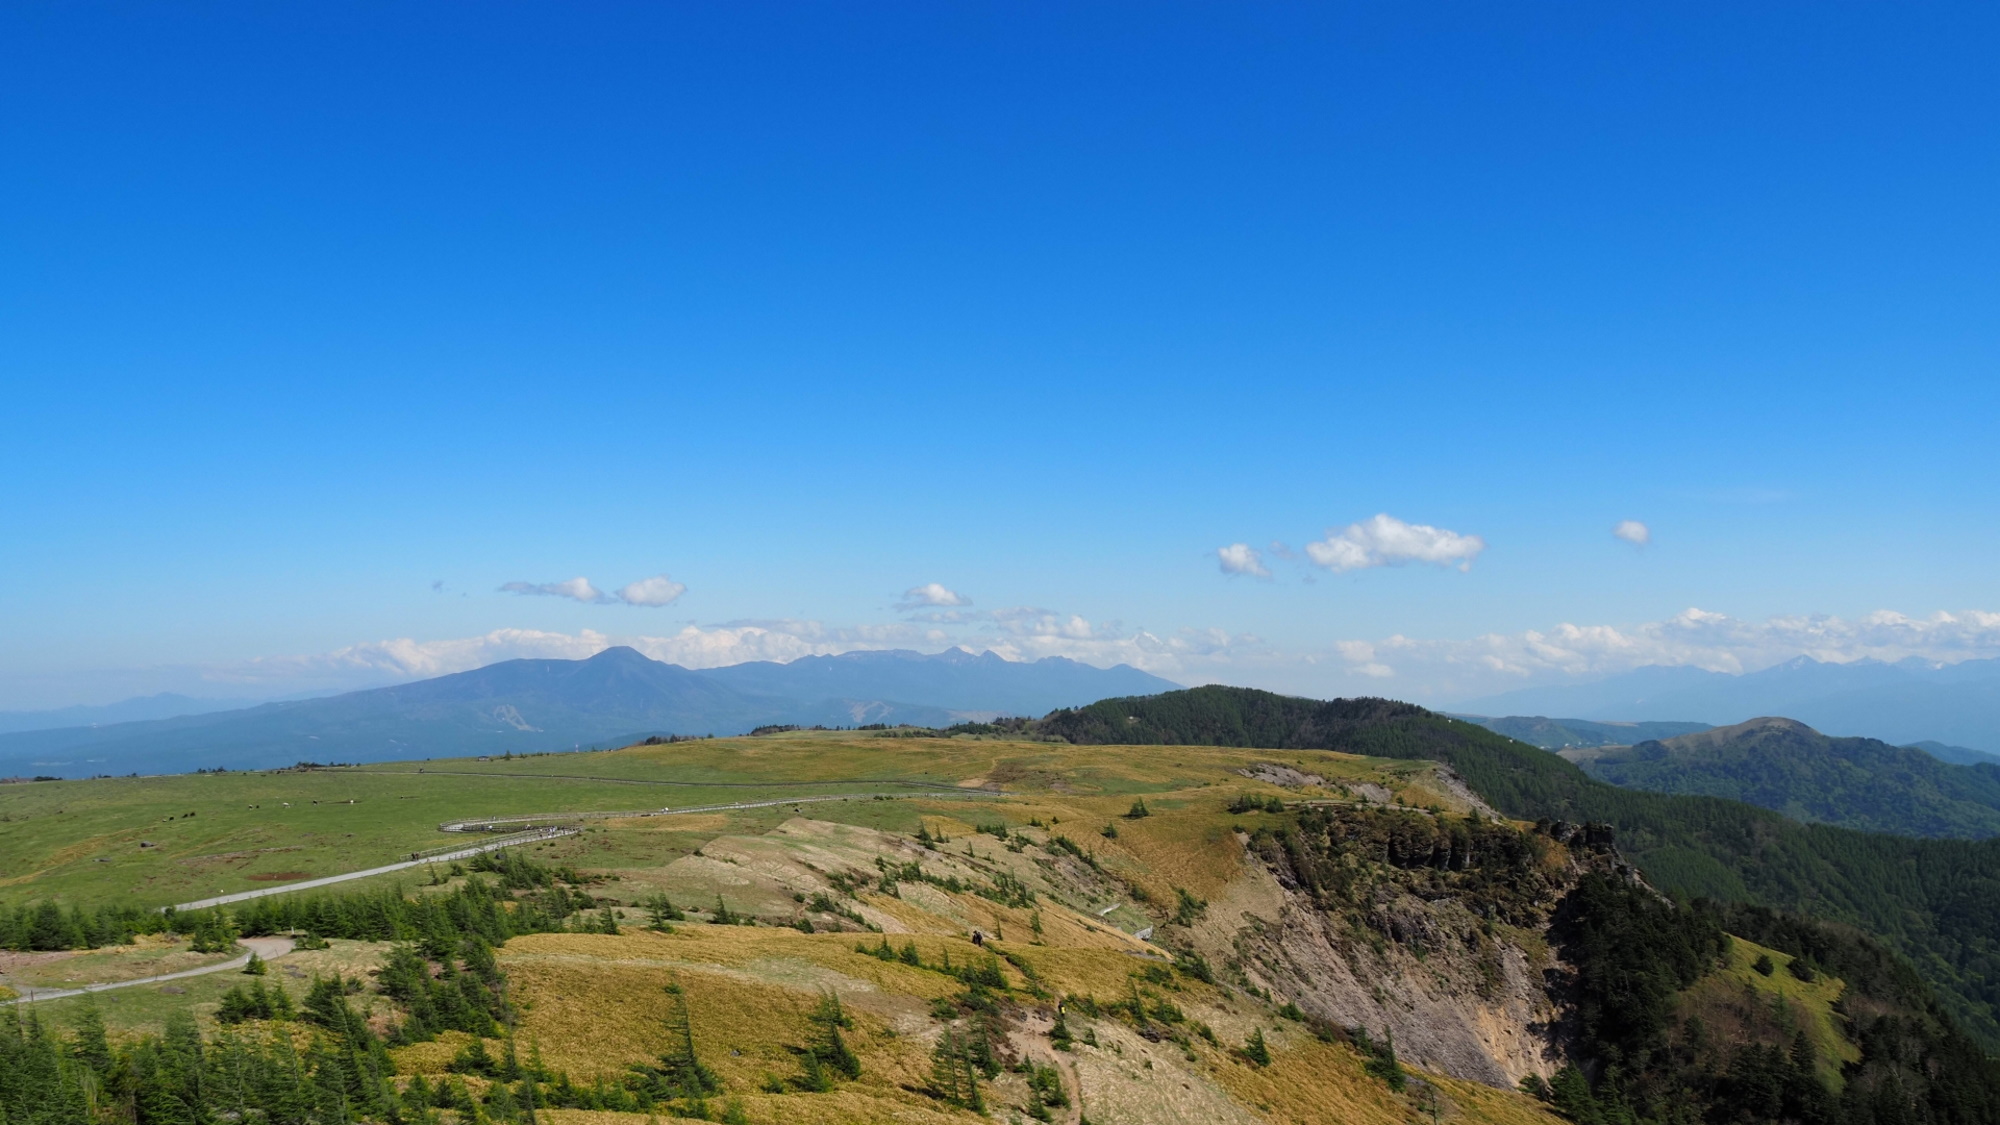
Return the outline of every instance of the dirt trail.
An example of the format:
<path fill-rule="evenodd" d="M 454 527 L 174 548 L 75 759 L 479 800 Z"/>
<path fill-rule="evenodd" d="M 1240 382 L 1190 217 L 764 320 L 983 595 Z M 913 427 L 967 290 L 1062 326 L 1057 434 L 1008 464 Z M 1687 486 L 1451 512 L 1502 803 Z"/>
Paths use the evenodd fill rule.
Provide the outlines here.
<path fill-rule="evenodd" d="M 194 969 L 72 989 L 25 989 L 20 997 L 0 1003 L 9 1004 L 59 999 L 138 985 L 169 981 L 231 970 L 240 970 L 248 963 L 250 951 L 241 956 L 218 964 Z M 265 961 L 271 961 L 292 951 L 295 943 L 288 937 L 255 937 L 240 939 L 239 943 Z"/>

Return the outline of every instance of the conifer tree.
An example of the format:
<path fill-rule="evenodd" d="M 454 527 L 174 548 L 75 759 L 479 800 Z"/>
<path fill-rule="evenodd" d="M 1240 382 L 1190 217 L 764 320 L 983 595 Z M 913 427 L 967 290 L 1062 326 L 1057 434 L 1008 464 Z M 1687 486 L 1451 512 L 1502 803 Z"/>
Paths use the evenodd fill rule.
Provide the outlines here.
<path fill-rule="evenodd" d="M 668 1050 L 660 1056 L 660 1066 L 647 1068 L 655 1080 L 653 1084 L 657 1095 L 666 1098 L 682 1097 L 690 1108 L 703 1101 L 706 1096 L 720 1091 L 720 1079 L 698 1059 L 684 989 L 678 983 L 665 986 L 670 1006 L 665 1020 L 668 1034 Z"/>
<path fill-rule="evenodd" d="M 93 998 L 86 997 L 78 1013 L 74 1037 L 70 1050 L 71 1057 L 89 1068 L 100 1077 L 107 1075 L 112 1071 L 113 1059 L 106 1028 L 102 1015 Z"/>
<path fill-rule="evenodd" d="M 947 1028 L 933 1051 L 931 1084 L 934 1093 L 943 1100 L 953 1105 L 979 1112 L 984 1112 L 983 1098 L 978 1087 L 979 1073 L 969 1057 L 967 1038 L 955 1028 Z"/>
<path fill-rule="evenodd" d="M 815 1030 L 808 1052 L 832 1071 L 849 1080 L 858 1079 L 862 1068 L 858 1057 L 845 1043 L 840 1031 L 853 1026 L 852 1018 L 847 1016 L 836 992 L 829 991 L 822 994 L 821 1002 L 808 1018 Z"/>

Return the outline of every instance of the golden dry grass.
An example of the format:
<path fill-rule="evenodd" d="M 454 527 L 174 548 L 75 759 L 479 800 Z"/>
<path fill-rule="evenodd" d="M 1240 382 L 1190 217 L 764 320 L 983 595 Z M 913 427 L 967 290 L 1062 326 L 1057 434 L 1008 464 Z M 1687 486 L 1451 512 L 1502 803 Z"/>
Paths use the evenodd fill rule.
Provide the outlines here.
<path fill-rule="evenodd" d="M 1275 1120 L 1313 1125 L 1405 1125 L 1418 1115 L 1414 1097 L 1393 1093 L 1385 1083 L 1364 1073 L 1359 1055 L 1349 1048 L 1300 1036 L 1273 1051 L 1273 1063 L 1264 1069 L 1234 1062 L 1214 1068 L 1215 1080 L 1246 1104 L 1258 1107 Z M 1440 1120 L 1480 1121 L 1500 1125 L 1561 1125 L 1561 1120 L 1536 1101 L 1516 1092 L 1499 1090 L 1474 1083 L 1424 1074 L 1420 1077 L 1437 1085 L 1440 1093 Z"/>
<path fill-rule="evenodd" d="M 673 935 L 539 935 L 514 940 L 503 954 L 513 993 L 525 1008 L 517 1035 L 538 1048 L 545 1062 L 582 1080 L 618 1075 L 631 1063 L 651 1063 L 667 1046 L 668 985 L 682 988 L 699 1054 L 723 1081 L 726 1098 L 740 1098 L 751 1121 L 820 1122 L 906 1121 L 914 1123 L 952 1121 L 955 1116 L 919 1093 L 929 1072 L 929 1045 L 921 1036 L 926 1001 L 957 988 L 942 976 L 853 952 L 853 935 L 808 935 L 778 930 L 690 926 Z M 837 990 L 856 1023 L 847 1040 L 863 1061 L 863 1077 L 828 1094 L 759 1094 L 768 1078 L 788 1079 L 801 1071 L 795 1048 L 807 1041 L 807 1016 L 823 989 Z M 457 1047 L 399 1051 L 398 1065 L 440 1067 Z M 917 938 L 930 955 L 941 954 L 948 939 Z"/>

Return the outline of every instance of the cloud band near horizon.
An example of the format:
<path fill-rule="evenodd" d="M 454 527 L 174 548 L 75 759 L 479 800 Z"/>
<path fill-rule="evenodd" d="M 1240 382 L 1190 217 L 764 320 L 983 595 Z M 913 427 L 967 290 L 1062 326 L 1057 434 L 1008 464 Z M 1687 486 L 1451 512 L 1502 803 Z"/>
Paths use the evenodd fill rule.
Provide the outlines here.
<path fill-rule="evenodd" d="M 693 668 L 894 648 L 940 651 L 957 645 L 1019 661 L 1059 655 L 1098 666 L 1128 664 L 1183 683 L 1226 682 L 1323 697 L 1345 694 L 1389 695 L 1435 705 L 1521 687 L 1583 682 L 1649 665 L 1685 666 L 1730 673 L 1752 672 L 1802 655 L 1827 662 L 1915 657 L 1939 663 L 2000 657 L 2000 612 L 1969 610 L 1914 617 L 1886 610 L 1851 619 L 1822 615 L 1779 616 L 1751 622 L 1692 607 L 1663 620 L 1627 626 L 1560 624 L 1547 629 L 1455 639 L 1390 638 L 1334 641 L 1319 650 L 1279 650 L 1253 636 L 1193 628 L 1165 634 L 1034 608 L 980 614 L 976 627 L 950 628 L 916 621 L 835 628 L 812 620 L 776 620 L 687 626 L 668 635 L 621 635 L 585 629 L 574 634 L 506 628 L 475 637 L 425 641 L 403 638 L 353 645 L 324 654 L 242 661 L 196 669 L 202 683 L 280 690 L 405 682 L 519 658 L 582 659 L 614 645 L 628 645 L 653 658 Z"/>

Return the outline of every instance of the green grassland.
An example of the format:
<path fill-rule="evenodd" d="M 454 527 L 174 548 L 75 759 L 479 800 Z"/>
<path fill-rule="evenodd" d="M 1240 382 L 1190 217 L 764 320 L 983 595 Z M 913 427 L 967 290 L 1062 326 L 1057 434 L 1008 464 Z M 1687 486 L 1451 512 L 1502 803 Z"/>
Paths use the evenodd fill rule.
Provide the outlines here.
<path fill-rule="evenodd" d="M 500 951 L 524 1046 L 580 1081 L 612 1080 L 670 1047 L 660 999 L 668 984 L 684 990 L 700 1048 L 747 1121 L 759 1122 L 976 1121 L 926 1093 L 943 1004 L 963 986 L 936 966 L 1005 954 L 1007 1049 L 1058 1070 L 1095 1120 L 1307 1121 L 1399 1125 L 1417 1104 L 1367 1072 L 1351 1047 L 1325 1041 L 1243 988 L 1170 970 L 1161 950 L 1134 937 L 1180 889 L 1218 898 L 1248 873 L 1237 830 L 1279 821 L 1284 813 L 1229 810 L 1239 796 L 1336 799 L 1360 783 L 1407 806 L 1453 808 L 1457 801 L 1426 765 L 1315 754 L 1311 762 L 1247 750 L 1064 747 L 1041 743 L 798 734 L 534 759 L 280 773 L 39 784 L 6 791 L 7 854 L 24 858 L 3 890 L 17 901 L 147 894 L 151 901 L 258 885 L 250 874 L 352 870 L 437 841 L 436 822 L 456 817 L 570 809 L 625 809 L 854 791 L 850 800 L 590 822 L 580 835 L 521 847 L 534 860 L 584 869 L 597 909 L 625 910 L 623 932 L 518 935 Z M 210 1030 L 223 993 L 248 979 L 228 971 L 37 1004 L 43 1019 L 70 1028 L 93 1006 L 119 1040 L 160 1031 L 171 1011 L 189 1010 Z M 808 1011 L 828 989 L 849 1004 L 862 1077 L 825 1093 L 773 1092 L 772 1081 L 796 1074 Z M 339 973 L 365 982 L 354 1003 L 381 1028 L 403 1017 L 369 982 L 389 946 L 337 939 L 328 951 L 296 951 L 272 961 L 266 980 L 302 1000 L 313 976 Z M 171 942 L 151 937 L 132 947 L 38 956 L 34 980 L 132 979 L 160 962 Z M 1545 1108 L 1524 1095 L 1436 1078 L 1464 1120 L 1553 1125 Z M 396 1049 L 397 1081 L 442 1081 L 466 1035 Z M 1031 1106 L 1026 1079 L 1011 1070 L 992 1077 L 988 1096 L 1003 1121 Z M 1049 1044 L 1054 998 L 1097 998 L 1068 1017 L 1081 1041 L 1064 1053 Z M 664 933 L 642 930 L 645 899 L 664 890 L 691 916 Z M 1184 1022 L 1138 1026 L 1104 1008 L 1140 993 Z M 1282 788 L 1238 773 L 1273 761 L 1310 771 L 1319 780 Z M 640 1125 L 644 1116 L 551 1109 L 553 1125 Z M 459 880 L 431 884 L 421 869 L 367 881 L 402 883 L 408 894 L 442 894 Z M 872 929 L 918 951 L 921 966 L 874 955 Z M 953 787 L 876 800 L 888 779 L 925 779 Z M 94 863 L 139 833 L 160 845 L 141 857 Z M 1238 1050 L 1260 1028 L 1272 1059 L 1254 1066 Z M 709 908 L 718 900 L 759 925 L 716 925 Z M 889 888 L 877 873 L 907 865 L 923 871 Z M 211 861 L 177 883 L 169 869 L 190 859 Z M 1013 884 L 1033 898 L 989 894 Z M 1142 796 L 1150 815 L 1127 816 Z M 726 793 L 688 781 L 728 782 Z"/>
<path fill-rule="evenodd" d="M 150 907 L 274 885 L 268 876 L 319 877 L 396 862 L 416 851 L 454 842 L 436 824 L 460 817 L 678 807 L 853 792 L 853 802 L 804 806 L 818 817 L 896 830 L 913 830 L 921 816 L 947 814 L 965 799 L 894 782 L 917 781 L 946 786 L 998 785 L 1014 797 L 987 811 L 995 817 L 1039 794 L 1060 794 L 1066 802 L 1100 800 L 1105 817 L 1123 812 L 1130 797 L 1219 786 L 1258 788 L 1234 770 L 1273 759 L 1267 751 L 1093 747 L 964 739 L 887 739 L 852 733 L 798 732 L 780 737 L 715 740 L 489 761 L 469 759 L 361 767 L 47 782 L 0 786 L 0 902 L 131 903 Z M 793 815 L 789 809 L 745 810 L 680 830 L 674 817 L 596 828 L 548 852 L 551 860 L 625 868 L 687 853 L 718 831 L 759 832 Z M 1334 783 L 1373 781 L 1403 788 L 1428 767 L 1315 753 L 1310 768 Z M 894 801 L 868 800 L 877 793 L 905 794 Z"/>
<path fill-rule="evenodd" d="M 1821 1079 L 1837 1090 L 1841 1081 L 1842 1064 L 1857 1062 L 1862 1054 L 1850 1037 L 1847 1018 L 1835 1007 L 1846 989 L 1844 981 L 1819 973 L 1810 981 L 1802 980 L 1790 970 L 1793 956 L 1738 937 L 1733 939 L 1727 965 L 1705 978 L 1680 999 L 1684 1014 L 1698 1017 L 1726 1037 L 1745 1040 L 1758 1036 L 1783 1042 L 1803 1030 L 1812 1044 Z M 1752 968 L 1760 957 L 1768 957 L 1775 970 L 1767 976 Z"/>

